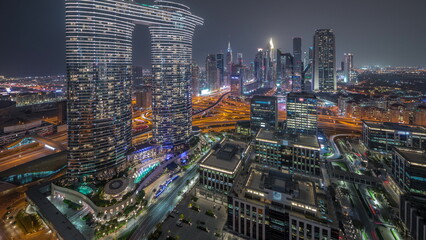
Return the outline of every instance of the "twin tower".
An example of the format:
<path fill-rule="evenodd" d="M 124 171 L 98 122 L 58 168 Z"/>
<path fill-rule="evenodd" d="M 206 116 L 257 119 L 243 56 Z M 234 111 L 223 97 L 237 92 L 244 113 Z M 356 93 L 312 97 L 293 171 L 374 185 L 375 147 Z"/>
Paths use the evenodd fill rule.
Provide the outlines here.
<path fill-rule="evenodd" d="M 155 142 L 164 147 L 172 148 L 186 143 L 190 139 L 192 127 L 192 103 L 190 79 L 190 66 L 192 59 L 192 40 L 195 27 L 203 24 L 203 19 L 192 14 L 187 6 L 167 0 L 156 0 L 154 5 L 139 4 L 130 0 L 65 0 L 66 14 L 66 59 L 68 79 L 68 171 L 71 177 L 95 177 L 106 170 L 115 168 L 125 162 L 127 153 L 131 148 L 132 137 L 131 124 L 132 119 L 131 102 L 132 37 L 135 25 L 145 25 L 149 28 L 151 39 L 153 86 L 153 132 Z"/>

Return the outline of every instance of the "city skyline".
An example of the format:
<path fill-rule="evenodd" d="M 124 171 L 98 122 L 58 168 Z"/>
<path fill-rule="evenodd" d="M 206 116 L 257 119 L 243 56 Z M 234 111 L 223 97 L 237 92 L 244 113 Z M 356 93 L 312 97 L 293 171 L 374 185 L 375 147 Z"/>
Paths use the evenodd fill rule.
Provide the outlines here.
<path fill-rule="evenodd" d="M 0 239 L 87 240 L 103 239 L 144 240 L 215 239 L 284 240 L 426 240 L 426 66 L 414 66 L 421 62 L 424 32 L 420 32 L 420 4 L 414 6 L 394 0 L 381 4 L 364 0 L 345 2 L 341 0 L 290 2 L 279 0 L 215 1 L 171 0 L 55 0 L 33 1 L 19 0 L 6 5 L 18 9 L 1 8 L 0 16 L 9 22 L 0 44 L 0 81 Z M 359 66 L 376 61 L 383 65 Z M 389 61 L 399 66 L 385 66 Z"/>
<path fill-rule="evenodd" d="M 228 42 L 231 41 L 234 53 L 240 52 L 244 54 L 246 63 L 252 62 L 258 47 L 264 48 L 265 43 L 272 37 L 276 48 L 280 48 L 285 52 L 292 52 L 292 37 L 302 37 L 302 52 L 312 45 L 313 36 L 316 29 L 329 28 L 335 32 L 336 38 L 337 64 L 344 59 L 344 53 L 350 52 L 356 56 L 355 67 L 367 65 L 425 66 L 420 53 L 426 51 L 426 46 L 422 43 L 426 36 L 424 32 L 418 30 L 426 20 L 421 11 L 426 6 L 425 2 L 418 1 L 414 4 L 398 4 L 396 0 L 388 2 L 384 5 L 377 2 L 357 1 L 349 2 L 331 1 L 327 4 L 315 1 L 308 1 L 301 3 L 282 3 L 270 0 L 263 6 L 271 12 L 266 16 L 256 13 L 256 1 L 244 1 L 244 7 L 237 1 L 230 3 L 223 1 L 205 1 L 201 3 L 182 0 L 181 3 L 191 5 L 191 10 L 205 17 L 205 26 L 194 37 L 194 60 L 199 64 L 203 63 L 207 54 L 226 50 Z M 26 0 L 1 3 L 1 27 L 8 37 L 1 39 L 0 74 L 8 76 L 20 76 L 65 74 L 65 45 L 63 41 L 65 34 L 64 24 L 65 18 L 63 11 L 57 11 L 64 8 L 63 1 L 46 0 L 41 2 L 34 2 Z M 141 26 L 135 29 L 133 49 L 134 64 L 150 68 L 149 32 Z M 297 16 L 298 11 L 288 11 L 284 9 L 302 9 L 302 16 Z M 258 31 L 253 35 L 252 25 Z M 148 5 L 154 1 L 147 1 Z M 356 17 L 362 14 L 363 18 Z M 25 20 L 29 18 L 33 21 Z"/>

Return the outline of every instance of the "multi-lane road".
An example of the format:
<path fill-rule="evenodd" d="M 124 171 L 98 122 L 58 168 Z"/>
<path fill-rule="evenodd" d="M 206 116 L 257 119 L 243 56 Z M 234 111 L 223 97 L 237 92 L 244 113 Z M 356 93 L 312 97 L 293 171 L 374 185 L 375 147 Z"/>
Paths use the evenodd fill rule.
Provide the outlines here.
<path fill-rule="evenodd" d="M 233 130 L 237 121 L 250 119 L 250 107 L 248 102 L 235 100 L 227 98 L 228 92 L 219 92 L 209 96 L 194 97 L 193 104 L 195 110 L 198 114 L 193 116 L 193 125 L 201 128 L 203 132 L 213 131 L 217 132 L 227 130 Z M 356 119 L 324 115 L 318 115 L 319 127 L 323 129 L 328 133 L 351 132 L 356 133 L 361 131 L 361 122 Z M 14 153 L 0 158 L 0 172 L 21 164 L 26 163 L 53 153 L 59 149 L 52 151 L 51 149 L 38 147 L 32 149 L 24 150 L 18 153 Z M 133 118 L 133 126 L 135 130 L 133 144 L 137 145 L 147 141 L 153 136 L 150 130 L 152 127 L 152 121 L 149 119 L 153 116 L 151 110 L 135 112 Z M 46 137 L 59 144 L 65 149 L 67 145 L 67 136 L 66 132 L 62 132 Z M 281 111 L 279 115 L 280 120 L 285 120 L 286 116 L 285 111 Z"/>

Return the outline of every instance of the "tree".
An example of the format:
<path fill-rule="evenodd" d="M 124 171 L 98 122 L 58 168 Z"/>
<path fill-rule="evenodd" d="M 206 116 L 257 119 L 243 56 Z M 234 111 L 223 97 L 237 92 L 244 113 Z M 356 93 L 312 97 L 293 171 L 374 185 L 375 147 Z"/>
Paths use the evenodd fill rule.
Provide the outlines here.
<path fill-rule="evenodd" d="M 179 218 L 181 219 L 181 220 L 185 218 L 184 214 L 182 214 L 184 213 L 180 214 Z"/>

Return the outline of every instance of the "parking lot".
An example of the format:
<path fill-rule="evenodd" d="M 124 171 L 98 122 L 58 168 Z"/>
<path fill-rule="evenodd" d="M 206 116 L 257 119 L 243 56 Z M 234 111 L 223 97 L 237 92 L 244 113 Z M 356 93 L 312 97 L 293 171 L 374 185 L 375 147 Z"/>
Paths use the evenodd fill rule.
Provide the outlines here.
<path fill-rule="evenodd" d="M 169 236 L 176 237 L 177 235 L 179 240 L 203 239 L 204 240 L 222 239 L 222 230 L 226 220 L 226 209 L 223 205 L 218 205 L 204 199 L 199 199 L 195 202 L 191 200 L 193 191 L 190 193 L 179 203 L 175 209 L 164 222 L 162 228 L 161 240 L 165 239 Z M 194 205 L 199 208 L 199 211 L 189 208 L 190 204 Z M 217 217 L 213 217 L 206 214 L 209 209 Z M 185 220 L 181 221 L 182 216 Z M 191 222 L 189 224 L 184 222 Z"/>

